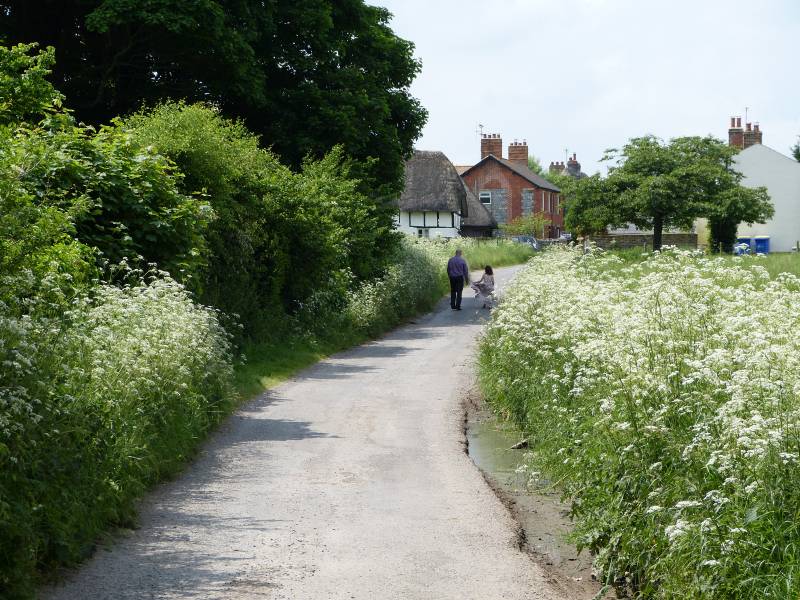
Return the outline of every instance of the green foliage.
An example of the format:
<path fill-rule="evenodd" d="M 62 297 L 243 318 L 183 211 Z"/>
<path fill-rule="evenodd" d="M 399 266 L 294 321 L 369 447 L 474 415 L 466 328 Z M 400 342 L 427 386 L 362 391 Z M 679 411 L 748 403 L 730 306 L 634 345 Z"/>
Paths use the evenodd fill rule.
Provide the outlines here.
<path fill-rule="evenodd" d="M 320 159 L 337 144 L 359 161 L 359 176 L 376 195 L 400 191 L 404 157 L 409 155 L 426 119 L 426 112 L 408 91 L 421 66 L 413 57 L 413 44 L 396 36 L 389 26 L 390 12 L 358 0 L 277 0 L 269 3 L 256 0 L 182 0 L 155 2 L 61 0 L 0 0 L 0 37 L 11 43 L 34 41 L 57 48 L 59 60 L 52 78 L 82 121 L 96 125 L 167 99 L 211 102 L 220 107 L 225 115 L 244 119 L 286 163 L 298 170 L 307 154 Z"/>
<path fill-rule="evenodd" d="M 539 158 L 531 154 L 528 157 L 528 168 L 533 172 L 541 176 L 549 179 L 543 167 Z"/>
<path fill-rule="evenodd" d="M 728 147 L 713 138 L 677 138 L 666 145 L 654 135 L 631 139 L 621 150 L 611 149 L 603 160 L 614 160 L 617 166 L 611 168 L 608 180 L 614 192 L 620 196 L 620 205 L 625 220 L 643 229 L 652 229 L 654 233 L 653 249 L 659 249 L 661 245 L 661 235 L 664 228 L 690 228 L 694 220 L 704 212 L 705 203 L 710 201 L 708 188 L 714 185 L 714 178 L 725 174 L 727 164 L 716 159 L 725 157 L 724 152 Z"/>
<path fill-rule="evenodd" d="M 710 246 L 713 251 L 732 252 L 733 246 L 736 242 L 738 225 L 742 222 L 750 224 L 757 222 L 762 223 L 774 215 L 774 209 L 766 188 L 747 188 L 737 185 L 716 195 L 716 202 L 708 209 L 708 225 L 710 236 Z"/>
<path fill-rule="evenodd" d="M 278 307 L 293 313 L 320 287 L 328 284 L 334 271 L 339 293 L 345 294 L 352 276 L 359 280 L 380 274 L 396 243 L 396 235 L 381 210 L 361 192 L 341 149 L 337 147 L 320 161 L 306 159 L 299 174 L 280 164 L 274 154 L 259 147 L 258 139 L 239 122 L 229 121 L 211 106 L 178 104 L 164 104 L 151 111 L 139 113 L 117 124 L 140 144 L 153 147 L 173 161 L 184 175 L 181 183 L 184 194 L 200 192 L 208 199 L 216 216 L 208 231 L 209 262 L 200 285 L 202 301 L 241 316 L 249 337 L 256 337 Z"/>
<path fill-rule="evenodd" d="M 522 235 L 538 237 L 544 237 L 544 229 L 551 221 L 540 213 L 535 213 L 525 216 L 520 216 L 507 223 L 499 225 L 501 229 L 506 235 L 515 236 Z"/>
<path fill-rule="evenodd" d="M 14 125 L 26 121 L 37 121 L 49 113 L 61 108 L 62 96 L 47 79 L 55 62 L 54 51 L 51 47 L 32 55 L 38 44 L 19 44 L 12 47 L 0 46 L 0 126 Z"/>
<path fill-rule="evenodd" d="M 621 149 L 609 149 L 603 159 L 614 162 L 605 180 L 598 176 L 578 181 L 567 206 L 567 226 L 580 233 L 598 232 L 609 225 L 631 223 L 643 229 L 652 229 L 654 233 L 653 248 L 660 249 L 663 229 L 675 228 L 688 229 L 697 217 L 704 216 L 715 222 L 712 231 L 720 235 L 743 220 L 762 222 L 771 215 L 771 207 L 764 191 L 750 192 L 741 187 L 741 175 L 732 168 L 732 158 L 737 150 L 712 137 L 690 137 L 674 138 L 667 145 L 653 135 L 632 139 Z"/>
<path fill-rule="evenodd" d="M 77 127 L 61 118 L 54 118 L 32 128 L 20 128 L 9 140 L 9 145 L 0 156 L 0 168 L 15 174 L 18 188 L 44 207 L 54 207 L 71 215 L 75 224 L 75 235 L 80 242 L 96 249 L 105 260 L 115 263 L 127 258 L 133 263 L 156 263 L 179 278 L 192 274 L 202 263 L 203 229 L 210 215 L 206 203 L 179 193 L 176 183 L 179 176 L 165 160 L 151 150 L 132 143 L 128 135 L 107 127 L 96 133 L 90 128 Z"/>
<path fill-rule="evenodd" d="M 48 206 L 37 202 L 35 197 L 23 189 L 16 174 L 9 163 L 9 155 L 12 148 L 11 140 L 8 134 L 0 131 L 0 305 L 21 315 L 25 310 L 25 304 L 29 299 L 58 290 L 58 296 L 71 295 L 74 291 L 86 287 L 96 274 L 94 251 L 75 239 L 74 218 L 84 210 L 80 205 L 74 205 L 68 211 L 56 206 Z"/>
<path fill-rule="evenodd" d="M 566 198 L 578 180 L 575 178 L 562 172 L 552 171 L 543 176 L 561 190 L 562 195 Z"/>
<path fill-rule="evenodd" d="M 800 162 L 800 141 L 798 141 L 795 145 L 791 147 L 792 156 L 793 156 L 796 161 Z"/>
<path fill-rule="evenodd" d="M 621 205 L 621 199 L 610 182 L 599 175 L 595 175 L 575 181 L 563 192 L 566 199 L 564 227 L 579 236 L 587 236 L 604 232 L 608 226 L 622 226 L 626 223 Z"/>
<path fill-rule="evenodd" d="M 204 432 L 230 408 L 233 397 L 230 344 L 215 312 L 195 304 L 181 286 L 169 280 L 155 280 L 121 288 L 102 285 L 57 307 L 49 300 L 60 293 L 57 289 L 28 300 L 25 316 L 16 316 L 0 304 L 0 363 L 5 365 L 0 386 L 0 595 L 11 598 L 33 596 L 37 571 L 84 558 L 90 551 L 97 535 L 111 523 L 130 525 L 135 500 L 152 483 L 179 468 Z"/>

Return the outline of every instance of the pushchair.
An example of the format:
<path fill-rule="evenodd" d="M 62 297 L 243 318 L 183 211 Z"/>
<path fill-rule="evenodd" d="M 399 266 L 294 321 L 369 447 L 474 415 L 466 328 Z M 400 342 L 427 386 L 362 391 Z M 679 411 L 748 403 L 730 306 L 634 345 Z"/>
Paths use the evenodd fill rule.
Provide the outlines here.
<path fill-rule="evenodd" d="M 475 302 L 478 307 L 491 309 L 496 306 L 496 297 L 494 289 L 479 285 L 475 283 L 470 284 L 470 286 L 473 291 L 475 291 Z"/>

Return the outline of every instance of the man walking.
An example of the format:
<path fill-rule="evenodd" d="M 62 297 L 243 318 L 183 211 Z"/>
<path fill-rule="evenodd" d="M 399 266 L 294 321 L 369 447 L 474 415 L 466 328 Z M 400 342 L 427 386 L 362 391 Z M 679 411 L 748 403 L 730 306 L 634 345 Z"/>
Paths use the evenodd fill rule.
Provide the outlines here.
<path fill-rule="evenodd" d="M 467 264 L 465 260 L 462 256 L 462 249 L 457 249 L 455 255 L 449 259 L 447 266 L 447 271 L 450 283 L 451 295 L 451 309 L 456 310 L 461 310 L 461 306 L 462 294 L 465 284 L 469 282 L 469 273 Z"/>

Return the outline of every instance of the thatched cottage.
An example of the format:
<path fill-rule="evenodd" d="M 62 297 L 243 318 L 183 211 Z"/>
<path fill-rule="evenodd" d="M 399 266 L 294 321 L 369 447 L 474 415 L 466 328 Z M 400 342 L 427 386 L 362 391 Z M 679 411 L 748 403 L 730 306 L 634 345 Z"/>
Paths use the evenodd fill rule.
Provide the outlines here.
<path fill-rule="evenodd" d="M 451 162 L 442 152 L 417 150 L 405 164 L 405 187 L 400 197 L 396 222 L 397 228 L 401 231 L 422 237 L 455 237 L 461 235 L 490 235 L 496 224 L 489 213 L 481 204 L 476 196 L 466 186 Z"/>

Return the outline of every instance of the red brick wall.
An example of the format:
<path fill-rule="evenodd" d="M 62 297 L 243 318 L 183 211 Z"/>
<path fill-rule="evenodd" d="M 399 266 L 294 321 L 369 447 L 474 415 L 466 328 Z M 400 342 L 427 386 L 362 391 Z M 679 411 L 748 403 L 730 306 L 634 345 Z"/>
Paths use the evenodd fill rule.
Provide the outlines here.
<path fill-rule="evenodd" d="M 477 166 L 464 175 L 463 178 L 471 190 L 477 194 L 482 189 L 506 189 L 508 197 L 507 216 L 507 222 L 522 215 L 522 189 L 534 189 L 534 212 L 539 213 L 543 212 L 544 199 L 542 194 L 545 190 L 538 188 L 528 180 L 518 175 L 503 165 L 493 160 L 490 160 Z M 559 213 L 550 213 L 543 215 L 551 221 L 551 237 L 555 237 L 556 228 L 563 231 L 563 202 L 559 202 Z M 551 192 L 554 199 L 556 192 Z"/>

